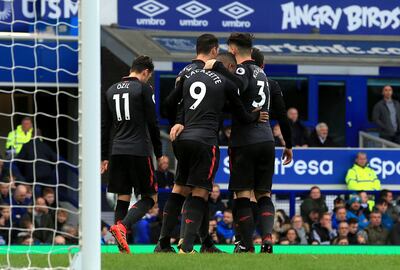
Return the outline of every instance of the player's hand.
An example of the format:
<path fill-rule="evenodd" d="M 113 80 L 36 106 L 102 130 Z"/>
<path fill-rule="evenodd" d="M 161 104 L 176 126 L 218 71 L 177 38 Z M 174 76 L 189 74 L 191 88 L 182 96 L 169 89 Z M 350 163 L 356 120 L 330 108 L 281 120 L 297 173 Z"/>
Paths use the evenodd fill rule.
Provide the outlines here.
<path fill-rule="evenodd" d="M 105 173 L 108 169 L 109 163 L 109 161 L 108 160 L 105 160 L 101 161 L 101 174 Z"/>
<path fill-rule="evenodd" d="M 171 142 L 175 141 L 176 139 L 181 133 L 184 129 L 184 126 L 180 124 L 175 124 L 171 129 L 170 134 L 170 138 Z"/>
<path fill-rule="evenodd" d="M 284 159 L 283 165 L 286 165 L 290 163 L 293 159 L 293 153 L 292 149 L 284 148 L 282 158 L 283 161 Z"/>
<path fill-rule="evenodd" d="M 205 65 L 203 69 L 209 70 L 212 69 L 217 60 L 213 59 L 206 61 Z"/>

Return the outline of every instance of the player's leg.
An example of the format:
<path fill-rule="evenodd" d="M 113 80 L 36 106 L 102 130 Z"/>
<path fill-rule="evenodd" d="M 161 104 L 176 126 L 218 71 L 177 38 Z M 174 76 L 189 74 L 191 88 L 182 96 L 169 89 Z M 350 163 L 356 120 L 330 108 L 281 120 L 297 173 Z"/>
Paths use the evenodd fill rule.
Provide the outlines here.
<path fill-rule="evenodd" d="M 126 159 L 127 155 L 112 155 L 110 159 L 109 178 L 107 189 L 110 193 L 118 194 L 117 198 L 117 202 L 115 210 L 115 218 L 114 220 L 116 224 L 123 219 L 126 215 L 128 211 L 129 206 L 132 192 L 132 187 L 126 168 L 130 166 L 129 161 Z"/>
<path fill-rule="evenodd" d="M 168 198 L 163 210 L 163 217 L 161 230 L 159 240 L 154 252 L 174 252 L 174 250 L 171 246 L 170 241 L 172 232 L 176 226 L 179 220 L 179 215 L 181 214 L 182 208 L 186 198 L 190 194 L 191 190 L 186 184 L 188 178 L 190 157 L 191 153 L 190 149 L 190 145 L 186 145 L 186 143 L 178 141 L 179 142 L 174 143 L 174 150 L 176 157 L 178 161 L 177 173 L 174 186 L 171 193 Z"/>
<path fill-rule="evenodd" d="M 129 168 L 131 168 L 133 163 L 132 162 L 131 156 L 125 155 L 113 155 L 110 159 L 109 181 L 108 188 L 108 192 L 113 193 L 117 193 L 118 195 L 117 203 L 115 211 L 115 225 L 111 226 L 110 231 L 116 239 L 120 252 L 125 253 L 129 252 L 129 247 L 126 241 L 126 235 L 127 231 L 124 226 L 120 226 L 120 222 L 124 219 L 128 211 L 133 186 L 130 177 L 129 172 Z"/>
<path fill-rule="evenodd" d="M 183 211 L 183 219 L 185 223 L 184 236 L 180 252 L 189 253 L 193 251 L 194 242 L 197 236 L 202 223 L 205 216 L 205 210 L 207 208 L 209 191 L 205 189 L 199 187 L 195 187 L 192 191 L 192 196 L 189 197 L 185 203 Z"/>
<path fill-rule="evenodd" d="M 190 194 L 191 190 L 190 187 L 185 186 L 177 184 L 175 184 L 171 193 L 164 207 L 163 212 L 163 217 L 161 230 L 159 240 L 155 252 L 173 252 L 170 242 L 172 232 L 178 223 L 179 221 L 179 215 L 181 214 L 182 208 L 186 198 Z"/>
<path fill-rule="evenodd" d="M 208 204 L 208 199 L 209 193 L 212 189 L 213 182 L 219 163 L 219 147 L 207 145 L 201 143 L 191 142 L 193 152 L 187 184 L 193 187 L 192 191 L 192 195 L 185 203 L 185 207 L 183 210 L 183 218 L 185 222 L 184 237 L 181 250 L 183 252 L 192 252 L 194 241 L 198 233 L 203 222 L 208 224 L 209 215 Z M 208 234 L 208 229 L 207 232 L 203 228 L 200 232 L 203 236 Z"/>
<path fill-rule="evenodd" d="M 234 213 L 237 232 L 240 236 L 240 243 L 235 247 L 235 252 L 254 252 L 254 247 L 252 237 L 255 229 L 253 212 L 251 202 L 250 203 L 251 192 L 254 186 L 254 167 L 252 155 L 253 155 L 251 146 L 246 146 L 244 147 L 234 147 L 230 148 L 230 157 L 231 173 L 229 185 L 229 189 L 235 192 L 236 199 L 234 201 Z"/>
<path fill-rule="evenodd" d="M 272 180 L 274 172 L 275 152 L 273 142 L 265 143 L 259 147 L 260 154 L 256 166 L 256 178 L 255 195 L 257 200 L 257 204 L 259 211 L 258 217 L 262 240 L 263 245 L 262 246 L 261 252 L 272 253 L 272 233 L 274 222 L 275 212 L 275 208 L 273 203 L 271 199 L 271 194 Z"/>

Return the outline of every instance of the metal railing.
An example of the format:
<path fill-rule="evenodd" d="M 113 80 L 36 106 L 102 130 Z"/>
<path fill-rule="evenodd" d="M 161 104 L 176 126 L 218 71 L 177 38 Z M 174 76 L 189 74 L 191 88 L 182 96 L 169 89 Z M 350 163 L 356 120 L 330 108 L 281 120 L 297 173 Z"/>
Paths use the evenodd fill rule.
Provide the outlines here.
<path fill-rule="evenodd" d="M 363 131 L 359 131 L 359 147 L 364 148 L 400 148 L 400 144 L 397 144 L 379 137 L 375 136 Z"/>

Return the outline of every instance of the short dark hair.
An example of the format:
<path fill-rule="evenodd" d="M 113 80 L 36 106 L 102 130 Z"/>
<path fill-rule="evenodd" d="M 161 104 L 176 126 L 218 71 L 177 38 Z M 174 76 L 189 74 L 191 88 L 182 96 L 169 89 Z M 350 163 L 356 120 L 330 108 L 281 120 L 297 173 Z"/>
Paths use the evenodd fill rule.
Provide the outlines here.
<path fill-rule="evenodd" d="M 370 217 L 372 214 L 378 214 L 382 216 L 382 214 L 379 210 L 375 209 L 370 213 Z"/>
<path fill-rule="evenodd" d="M 345 208 L 347 207 L 342 206 L 335 208 L 334 211 L 336 214 L 338 210 L 343 209 L 348 210 Z"/>
<path fill-rule="evenodd" d="M 25 121 L 31 121 L 32 123 L 32 118 L 28 116 L 27 116 L 23 118 L 22 117 L 21 123 Z"/>
<path fill-rule="evenodd" d="M 217 49 L 219 45 L 217 37 L 211 34 L 202 34 L 204 35 L 200 35 L 197 39 L 196 46 L 196 53 L 199 54 L 209 54 L 214 47 L 217 47 Z"/>
<path fill-rule="evenodd" d="M 380 197 L 383 198 L 387 197 L 388 193 L 392 193 L 393 192 L 387 189 L 382 189 L 380 193 Z"/>
<path fill-rule="evenodd" d="M 219 53 L 217 57 L 217 60 L 221 60 L 222 62 L 226 62 L 225 61 L 235 65 L 237 65 L 237 62 L 235 57 L 232 53 L 226 52 L 222 52 L 224 53 Z"/>
<path fill-rule="evenodd" d="M 227 41 L 227 43 L 228 45 L 233 44 L 237 46 L 239 50 L 240 51 L 247 52 L 251 53 L 251 50 L 253 46 L 252 42 L 254 38 L 254 37 L 252 34 L 248 33 L 232 33 L 229 37 Z"/>
<path fill-rule="evenodd" d="M 141 55 L 142 56 L 138 56 L 132 63 L 131 68 L 131 72 L 139 72 L 139 73 L 147 69 L 151 72 L 155 71 L 154 70 L 154 65 L 152 60 L 149 56 Z"/>
<path fill-rule="evenodd" d="M 225 214 L 225 212 L 233 214 L 232 210 L 228 208 L 223 211 Z"/>
<path fill-rule="evenodd" d="M 380 205 L 387 204 L 387 201 L 385 199 L 381 198 L 378 200 L 377 199 L 376 205 Z"/>
<path fill-rule="evenodd" d="M 251 57 L 255 62 L 257 66 L 262 67 L 264 64 L 264 54 L 257 48 L 253 47 L 252 50 Z"/>
<path fill-rule="evenodd" d="M 358 224 L 358 220 L 355 218 L 350 218 L 348 221 L 348 223 L 349 225 L 354 224 Z"/>

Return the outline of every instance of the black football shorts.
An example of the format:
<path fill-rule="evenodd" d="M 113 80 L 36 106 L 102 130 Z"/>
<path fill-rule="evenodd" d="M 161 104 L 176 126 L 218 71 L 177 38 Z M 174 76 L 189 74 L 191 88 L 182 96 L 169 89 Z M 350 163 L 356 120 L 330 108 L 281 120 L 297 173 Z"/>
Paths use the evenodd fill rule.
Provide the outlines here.
<path fill-rule="evenodd" d="M 188 140 L 174 142 L 174 151 L 178 161 L 177 174 L 175 182 L 176 184 L 194 187 L 199 187 L 211 191 L 216 173 L 219 165 L 219 158 L 220 156 L 219 147 L 214 145 L 209 145 L 194 141 Z"/>
<path fill-rule="evenodd" d="M 272 178 L 274 173 L 275 151 L 274 142 L 264 142 L 255 144 L 237 147 L 229 147 L 230 169 L 230 175 L 229 190 L 234 191 L 254 190 L 264 192 L 270 192 L 272 185 Z"/>
<path fill-rule="evenodd" d="M 151 195 L 157 193 L 158 187 L 156 179 L 154 175 L 154 169 L 151 157 L 143 157 L 128 155 L 112 155 L 110 159 L 109 170 L 109 177 L 108 192 L 124 195 L 132 195 L 132 188 L 134 188 L 136 194 Z"/>

